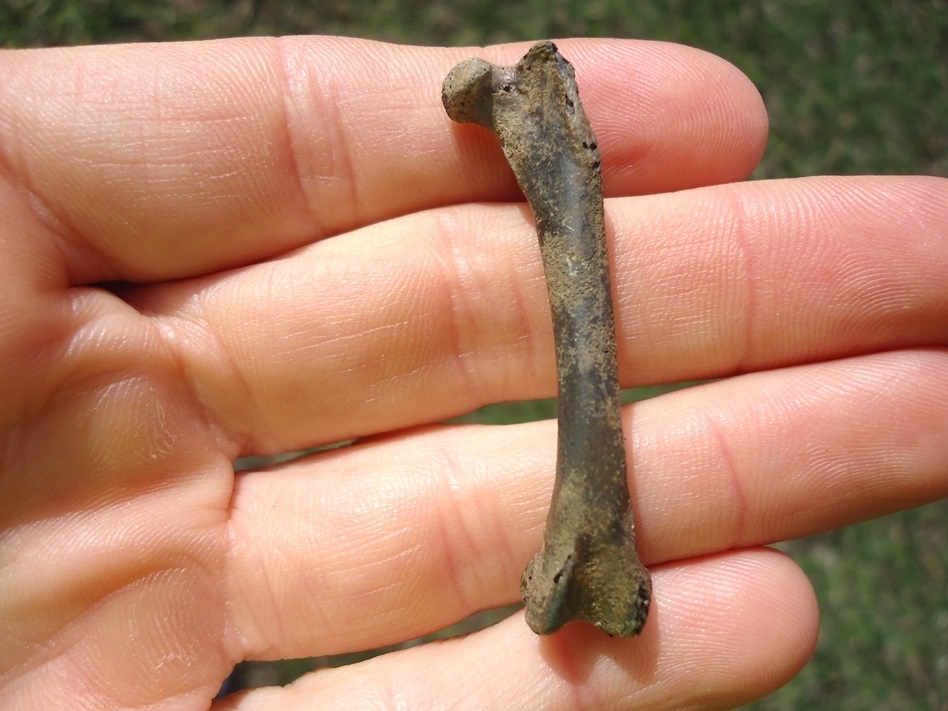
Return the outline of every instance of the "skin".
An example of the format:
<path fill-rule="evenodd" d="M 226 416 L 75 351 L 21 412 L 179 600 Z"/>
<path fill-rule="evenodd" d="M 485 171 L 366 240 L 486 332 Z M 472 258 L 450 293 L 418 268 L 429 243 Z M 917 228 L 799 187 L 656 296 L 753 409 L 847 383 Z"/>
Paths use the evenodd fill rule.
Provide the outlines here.
<path fill-rule="evenodd" d="M 694 49 L 630 41 L 559 41 L 574 66 L 602 146 L 622 385 L 716 377 L 722 379 L 624 410 L 627 453 L 635 460 L 641 560 L 651 568 L 656 592 L 647 627 L 634 641 L 611 638 L 580 624 L 539 639 L 518 614 L 484 632 L 211 703 L 235 661 L 316 655 L 386 644 L 428 632 L 479 609 L 518 600 L 517 574 L 539 546 L 552 485 L 555 422 L 498 428 L 429 425 L 487 402 L 552 395 L 555 381 L 548 302 L 531 221 L 499 149 L 478 126 L 454 128 L 439 105 L 439 82 L 471 49 L 410 48 L 314 37 L 0 53 L 0 373 L 0 538 L 0 696 L 14 708 L 276 709 L 386 707 L 535 708 L 717 708 L 738 706 L 783 684 L 804 664 L 817 640 L 818 612 L 810 584 L 791 560 L 761 545 L 851 523 L 948 496 L 948 185 L 943 179 L 903 177 L 821 178 L 742 184 L 766 142 L 765 110 L 752 84 L 731 65 Z M 363 443 L 271 470 L 234 475 L 230 461 L 241 455 L 285 451 L 352 437 Z M 484 60 L 512 65 L 528 45 L 483 49 Z"/>
<path fill-rule="evenodd" d="M 533 213 L 550 298 L 557 365 L 558 426 L 556 476 L 541 551 L 528 562 L 520 581 L 527 625 L 539 634 L 551 634 L 571 620 L 586 620 L 611 635 L 627 637 L 640 633 L 648 613 L 651 590 L 650 573 L 641 565 L 635 547 L 634 522 L 630 501 L 620 405 L 614 319 L 604 220 L 600 151 L 582 105 L 573 68 L 550 41 L 535 44 L 514 67 L 499 67 L 475 58 L 459 63 L 444 79 L 441 99 L 452 121 L 478 123 L 496 134 Z"/>

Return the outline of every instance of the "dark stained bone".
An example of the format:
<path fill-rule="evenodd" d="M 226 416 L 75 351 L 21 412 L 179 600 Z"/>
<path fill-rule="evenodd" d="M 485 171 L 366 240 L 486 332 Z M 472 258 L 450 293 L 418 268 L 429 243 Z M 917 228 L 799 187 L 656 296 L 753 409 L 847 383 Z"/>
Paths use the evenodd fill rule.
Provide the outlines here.
<path fill-rule="evenodd" d="M 497 67 L 475 57 L 459 64 L 447 75 L 441 92 L 445 110 L 453 121 L 479 123 L 495 133 L 534 214 L 551 303 L 558 374 L 558 447 L 555 485 L 541 550 L 527 566 L 520 581 L 528 625 L 538 634 L 550 634 L 570 620 L 587 620 L 611 635 L 626 637 L 640 633 L 650 608 L 651 581 L 635 550 L 634 525 L 626 476 L 626 463 L 621 424 L 614 321 L 606 247 L 599 150 L 579 98 L 573 69 L 552 42 L 539 42 L 513 67 Z"/>

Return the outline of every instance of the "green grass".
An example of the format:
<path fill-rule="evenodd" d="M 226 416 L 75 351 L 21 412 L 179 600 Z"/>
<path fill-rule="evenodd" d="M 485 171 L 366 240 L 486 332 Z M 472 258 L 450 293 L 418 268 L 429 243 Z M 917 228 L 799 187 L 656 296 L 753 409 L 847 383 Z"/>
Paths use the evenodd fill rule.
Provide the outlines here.
<path fill-rule="evenodd" d="M 943 502 L 780 545 L 804 568 L 819 595 L 822 614 L 820 641 L 812 661 L 796 679 L 772 696 L 748 707 L 760 711 L 783 711 L 787 709 L 835 709 L 846 711 L 948 710 L 948 530 L 948 505 Z"/>
<path fill-rule="evenodd" d="M 651 2 L 620 0 L 506 0 L 442 2 L 380 0 L 370 9 L 357 2 L 239 1 L 6 0 L 0 7 L 0 44 L 7 46 L 45 46 L 141 40 L 197 39 L 239 35 L 333 33 L 420 44 L 470 45 L 561 36 L 612 36 L 670 40 L 701 47 L 731 60 L 754 81 L 764 97 L 771 117 L 771 141 L 755 178 L 790 177 L 817 174 L 907 173 L 948 175 L 948 8 L 943 0 L 858 0 L 774 2 L 667 0 Z M 757 711 L 800 709 L 946 711 L 948 700 L 948 502 L 943 502 L 833 532 L 781 544 L 804 568 L 817 589 L 823 616 L 821 639 L 812 663 L 785 688 L 748 708 Z M 554 416 L 552 400 L 492 406 L 471 417 L 483 421 L 517 421 Z M 280 683 L 318 664 L 336 664 L 366 657 L 370 652 L 353 657 L 298 661 L 264 669 L 263 681 Z"/>

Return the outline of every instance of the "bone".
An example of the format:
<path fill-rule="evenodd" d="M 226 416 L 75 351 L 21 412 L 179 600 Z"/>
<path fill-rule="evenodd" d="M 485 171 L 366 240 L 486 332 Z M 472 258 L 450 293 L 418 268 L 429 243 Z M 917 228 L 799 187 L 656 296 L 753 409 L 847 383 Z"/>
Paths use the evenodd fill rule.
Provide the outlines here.
<path fill-rule="evenodd" d="M 550 299 L 558 377 L 558 444 L 555 482 L 541 550 L 527 565 L 520 582 L 527 622 L 536 634 L 551 634 L 572 620 L 586 620 L 611 635 L 630 637 L 642 631 L 650 605 L 651 579 L 636 553 L 634 520 L 630 502 L 620 410 L 616 342 L 604 219 L 600 152 L 579 97 L 573 68 L 550 41 L 535 44 L 515 67 L 501 67 L 474 57 L 459 64 L 447 75 L 442 88 L 443 105 L 452 121 L 478 123 L 495 133 L 534 214 Z"/>

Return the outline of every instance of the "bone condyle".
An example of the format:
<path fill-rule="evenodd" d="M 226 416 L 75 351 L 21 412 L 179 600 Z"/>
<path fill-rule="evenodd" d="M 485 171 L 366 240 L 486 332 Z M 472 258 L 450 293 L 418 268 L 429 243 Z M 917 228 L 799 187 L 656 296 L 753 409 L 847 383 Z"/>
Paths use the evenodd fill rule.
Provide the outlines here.
<path fill-rule="evenodd" d="M 606 243 L 599 149 L 579 98 L 573 68 L 550 41 L 535 44 L 515 67 L 502 67 L 474 58 L 460 63 L 447 75 L 441 91 L 445 110 L 453 121 L 478 123 L 494 132 L 533 211 L 547 280 L 552 315 L 558 377 L 558 445 L 555 483 L 541 550 L 528 564 L 520 581 L 528 625 L 538 634 L 550 634 L 571 620 L 587 620 L 611 635 L 626 637 L 640 633 L 650 608 L 651 578 L 637 556 L 627 477 L 620 409 L 615 329 Z"/>

